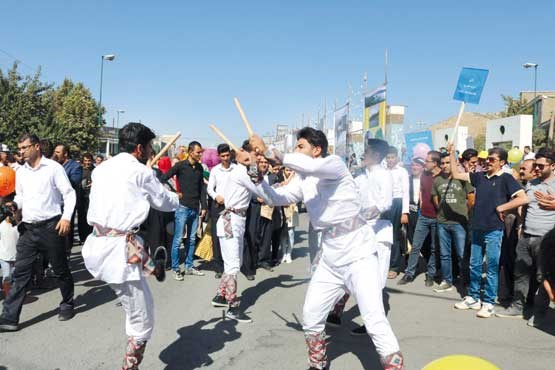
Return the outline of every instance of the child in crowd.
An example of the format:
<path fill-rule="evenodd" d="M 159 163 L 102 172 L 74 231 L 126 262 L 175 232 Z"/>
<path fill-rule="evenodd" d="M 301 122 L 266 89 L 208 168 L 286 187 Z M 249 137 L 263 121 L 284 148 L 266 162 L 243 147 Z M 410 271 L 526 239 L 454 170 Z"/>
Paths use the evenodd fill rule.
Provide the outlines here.
<path fill-rule="evenodd" d="M 2 271 L 2 290 L 5 298 L 7 296 L 11 285 L 12 277 L 11 277 L 14 267 L 16 256 L 16 247 L 19 235 L 15 219 L 12 215 L 8 215 L 0 224 L 0 267 Z"/>

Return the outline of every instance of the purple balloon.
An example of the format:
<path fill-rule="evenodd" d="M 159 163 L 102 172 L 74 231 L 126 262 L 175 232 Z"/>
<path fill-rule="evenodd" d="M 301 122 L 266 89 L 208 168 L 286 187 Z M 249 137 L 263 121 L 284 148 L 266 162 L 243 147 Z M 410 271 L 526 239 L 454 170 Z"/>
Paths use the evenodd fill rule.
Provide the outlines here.
<path fill-rule="evenodd" d="M 210 170 L 215 166 L 220 163 L 220 160 L 217 151 L 217 149 L 213 148 L 205 148 L 203 152 L 202 159 L 202 163 L 207 165 Z"/>

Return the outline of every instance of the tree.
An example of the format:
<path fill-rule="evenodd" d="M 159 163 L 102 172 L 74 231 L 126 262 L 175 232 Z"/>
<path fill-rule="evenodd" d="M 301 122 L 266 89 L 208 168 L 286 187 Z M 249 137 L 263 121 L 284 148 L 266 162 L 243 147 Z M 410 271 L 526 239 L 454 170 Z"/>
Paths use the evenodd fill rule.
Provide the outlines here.
<path fill-rule="evenodd" d="M 23 77 L 19 75 L 17 69 L 18 65 L 15 62 L 13 66 L 5 75 L 0 69 L 0 140 L 11 148 L 15 148 L 18 137 L 23 133 L 29 131 L 33 131 L 39 124 L 44 123 L 49 114 L 50 107 L 44 95 L 48 90 L 52 88 L 52 85 L 40 82 L 40 69 L 32 76 Z"/>
<path fill-rule="evenodd" d="M 15 148 L 18 137 L 25 132 L 31 132 L 42 138 L 50 139 L 54 143 L 62 142 L 70 146 L 72 150 L 85 151 L 95 151 L 98 145 L 100 126 L 97 120 L 98 106 L 90 91 L 81 83 L 75 83 L 66 78 L 61 85 L 55 88 L 53 84 L 41 82 L 40 77 L 40 69 L 32 76 L 21 76 L 18 71 L 16 62 L 11 69 L 5 75 L 0 68 L 0 142 L 7 144 L 11 148 Z"/>
<path fill-rule="evenodd" d="M 528 114 L 532 115 L 534 110 L 533 105 L 526 106 L 529 104 L 525 99 L 521 101 L 520 99 L 515 99 L 511 96 L 501 95 L 501 96 L 505 103 L 505 111 L 501 112 L 500 113 L 502 117 L 509 117 L 521 114 Z"/>
<path fill-rule="evenodd" d="M 475 150 L 480 151 L 485 150 L 485 147 L 486 139 L 484 134 L 478 134 L 474 139 L 474 149 L 477 149 Z"/>

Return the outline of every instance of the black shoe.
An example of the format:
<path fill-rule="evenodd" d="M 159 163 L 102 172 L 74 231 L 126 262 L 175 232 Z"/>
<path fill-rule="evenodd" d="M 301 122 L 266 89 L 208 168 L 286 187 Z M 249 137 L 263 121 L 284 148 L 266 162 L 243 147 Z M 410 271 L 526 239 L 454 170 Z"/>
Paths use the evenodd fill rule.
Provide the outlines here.
<path fill-rule="evenodd" d="M 75 313 L 73 308 L 68 309 L 60 310 L 60 311 L 58 315 L 58 320 L 61 321 L 67 321 L 71 319 L 75 316 Z"/>
<path fill-rule="evenodd" d="M 329 313 L 326 320 L 326 324 L 327 326 L 336 327 L 340 327 L 341 325 L 341 319 L 339 315 L 333 313 Z"/>
<path fill-rule="evenodd" d="M 404 285 L 410 283 L 414 281 L 414 278 L 406 274 L 397 282 L 397 285 Z"/>
<path fill-rule="evenodd" d="M 226 299 L 224 297 L 219 294 L 217 294 L 213 299 L 211 302 L 212 306 L 217 307 L 228 307 L 228 303 Z"/>
<path fill-rule="evenodd" d="M 351 330 L 350 334 L 353 336 L 362 336 L 367 335 L 367 331 L 366 330 L 365 325 L 362 325 L 358 327 L 352 330 Z"/>
<path fill-rule="evenodd" d="M 19 326 L 17 322 L 13 322 L 2 317 L 0 317 L 0 331 L 7 332 L 15 331 L 19 330 Z"/>
<path fill-rule="evenodd" d="M 264 269 L 270 272 L 273 272 L 274 271 L 271 265 L 267 263 L 262 263 L 259 265 L 259 269 L 260 268 Z"/>
<path fill-rule="evenodd" d="M 425 280 L 425 286 L 428 287 L 433 287 L 434 283 L 434 280 L 430 277 L 427 276 Z"/>
<path fill-rule="evenodd" d="M 225 316 L 230 319 L 245 323 L 251 323 L 252 321 L 253 320 L 237 307 L 230 307 L 227 311 Z"/>
<path fill-rule="evenodd" d="M 251 281 L 255 280 L 255 276 L 253 275 L 246 275 L 246 279 L 250 281 Z"/>
<path fill-rule="evenodd" d="M 222 273 L 220 272 L 216 272 L 214 277 L 217 279 L 220 279 L 222 277 Z"/>
<path fill-rule="evenodd" d="M 166 272 L 165 268 L 167 261 L 167 253 L 164 247 L 160 246 L 155 250 L 153 259 L 155 266 L 153 274 L 159 282 L 163 282 L 166 277 Z"/>

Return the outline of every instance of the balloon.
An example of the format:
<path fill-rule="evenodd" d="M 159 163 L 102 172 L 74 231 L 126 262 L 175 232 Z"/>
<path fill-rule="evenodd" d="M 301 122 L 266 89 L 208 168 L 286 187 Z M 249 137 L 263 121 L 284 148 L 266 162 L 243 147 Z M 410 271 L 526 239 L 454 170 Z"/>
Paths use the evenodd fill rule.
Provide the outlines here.
<path fill-rule="evenodd" d="M 0 168 L 0 197 L 4 197 L 9 195 L 15 191 L 15 178 L 16 174 L 14 170 L 10 167 L 5 166 Z"/>
<path fill-rule="evenodd" d="M 213 148 L 205 148 L 202 157 L 202 163 L 207 165 L 210 170 L 215 166 L 220 163 L 220 160 L 217 151 L 217 149 Z"/>
<path fill-rule="evenodd" d="M 516 148 L 512 148 L 514 149 L 509 150 L 508 155 L 508 162 L 513 163 L 517 163 L 521 161 L 523 157 L 523 152 Z"/>
<path fill-rule="evenodd" d="M 465 355 L 450 355 L 433 361 L 424 367 L 422 370 L 499 370 L 501 369 L 489 362 L 478 357 L 471 356 Z"/>
<path fill-rule="evenodd" d="M 488 155 L 488 152 L 485 150 L 483 150 L 479 152 L 478 157 L 478 158 L 483 159 L 487 159 Z"/>

